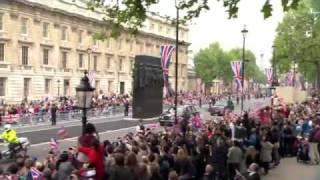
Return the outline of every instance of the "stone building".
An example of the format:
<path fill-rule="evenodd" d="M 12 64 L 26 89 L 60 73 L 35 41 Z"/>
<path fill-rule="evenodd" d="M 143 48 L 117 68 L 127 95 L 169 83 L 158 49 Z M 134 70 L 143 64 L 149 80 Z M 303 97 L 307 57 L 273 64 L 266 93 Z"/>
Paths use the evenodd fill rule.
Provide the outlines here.
<path fill-rule="evenodd" d="M 40 99 L 46 96 L 53 96 L 62 95 L 71 96 L 75 95 L 75 88 L 79 83 L 85 69 L 95 71 L 95 86 L 97 90 L 101 90 L 105 93 L 130 93 L 132 89 L 132 70 L 135 55 L 140 54 L 159 56 L 160 44 L 175 44 L 175 27 L 170 21 L 154 13 L 149 13 L 143 27 L 138 35 L 134 37 L 124 31 L 119 38 L 115 39 L 110 38 L 104 41 L 94 40 L 93 35 L 108 26 L 102 23 L 103 14 L 86 10 L 86 0 L 0 0 L 0 98 L 12 103 L 19 102 L 24 98 L 33 99 Z M 179 90 L 187 90 L 188 38 L 188 27 L 182 26 L 180 32 L 181 45 L 179 49 Z M 174 64 L 169 68 L 170 81 L 174 85 Z M 172 63 L 176 63 L 174 53 Z"/>

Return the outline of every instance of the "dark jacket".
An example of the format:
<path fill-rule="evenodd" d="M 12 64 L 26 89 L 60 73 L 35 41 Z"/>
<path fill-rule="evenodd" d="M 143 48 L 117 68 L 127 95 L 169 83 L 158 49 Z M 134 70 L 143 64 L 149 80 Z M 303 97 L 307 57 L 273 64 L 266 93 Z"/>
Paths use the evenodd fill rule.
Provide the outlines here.
<path fill-rule="evenodd" d="M 133 180 L 134 176 L 133 175 L 127 168 L 118 166 L 116 166 L 110 170 L 110 175 L 108 180 Z"/>
<path fill-rule="evenodd" d="M 252 173 L 254 174 L 249 174 L 247 180 L 260 180 L 261 179 L 259 174 L 257 173 Z"/>

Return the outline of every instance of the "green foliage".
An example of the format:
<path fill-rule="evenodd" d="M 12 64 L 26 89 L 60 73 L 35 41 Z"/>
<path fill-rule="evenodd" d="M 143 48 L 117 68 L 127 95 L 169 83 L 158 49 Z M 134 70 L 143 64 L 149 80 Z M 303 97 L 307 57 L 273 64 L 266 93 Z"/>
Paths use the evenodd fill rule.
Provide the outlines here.
<path fill-rule="evenodd" d="M 203 80 L 208 83 L 215 79 L 220 79 L 227 83 L 233 81 L 233 73 L 230 65 L 230 61 L 237 60 L 242 60 L 242 49 L 233 49 L 229 51 L 225 51 L 220 47 L 219 43 L 213 43 L 206 48 L 201 50 L 195 55 L 194 60 L 197 75 Z M 245 65 L 245 78 L 253 79 L 261 83 L 265 82 L 265 77 L 263 73 L 259 69 L 256 64 L 255 57 L 251 51 L 247 50 L 246 53 L 246 57 L 249 61 Z"/>
<path fill-rule="evenodd" d="M 132 34 L 137 34 L 139 29 L 143 26 L 143 22 L 147 19 L 147 9 L 152 5 L 158 4 L 162 0 L 117 0 L 117 2 L 111 5 L 107 5 L 107 0 L 88 0 L 88 9 L 95 11 L 99 11 L 105 14 L 105 18 L 106 26 L 112 27 L 112 31 L 106 36 L 118 37 L 121 31 L 124 27 L 129 30 Z M 205 11 L 210 9 L 209 0 L 186 0 L 182 1 L 176 0 L 180 2 L 176 7 L 187 13 L 180 19 L 181 22 L 185 22 L 192 19 L 200 16 L 201 12 Z M 239 10 L 238 5 L 241 0 L 215 0 L 218 1 L 222 1 L 224 7 L 228 13 L 229 18 L 236 18 Z M 283 11 L 286 11 L 297 8 L 298 4 L 301 0 L 282 0 Z M 272 16 L 273 7 L 269 0 L 264 0 L 265 2 L 261 9 L 261 11 L 265 18 Z"/>
<path fill-rule="evenodd" d="M 320 62 L 320 50 L 319 52 L 320 44 L 320 32 L 319 13 L 315 13 L 317 9 L 320 9 L 320 1 L 316 0 L 307 0 L 302 4 L 300 5 L 298 9 L 286 14 L 284 18 L 282 23 L 280 23 L 277 29 L 277 35 L 274 43 L 276 46 L 276 51 L 275 62 L 278 72 L 283 73 L 288 71 L 293 67 L 294 61 L 298 66 L 298 71 L 305 75 L 306 79 L 310 81 L 315 80 L 316 76 L 316 71 L 317 69 L 315 65 Z"/>

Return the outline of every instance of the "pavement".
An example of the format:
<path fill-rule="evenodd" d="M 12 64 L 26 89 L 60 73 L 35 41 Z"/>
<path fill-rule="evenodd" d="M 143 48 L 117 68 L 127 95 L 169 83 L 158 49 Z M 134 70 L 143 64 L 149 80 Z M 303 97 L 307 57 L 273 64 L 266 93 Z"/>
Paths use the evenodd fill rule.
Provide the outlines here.
<path fill-rule="evenodd" d="M 263 177 L 262 179 L 265 180 L 320 180 L 320 165 L 311 165 L 302 163 L 298 163 L 295 158 L 284 158 L 283 160 L 282 158 L 280 165 L 275 168 L 274 168 L 270 170 L 268 175 Z"/>

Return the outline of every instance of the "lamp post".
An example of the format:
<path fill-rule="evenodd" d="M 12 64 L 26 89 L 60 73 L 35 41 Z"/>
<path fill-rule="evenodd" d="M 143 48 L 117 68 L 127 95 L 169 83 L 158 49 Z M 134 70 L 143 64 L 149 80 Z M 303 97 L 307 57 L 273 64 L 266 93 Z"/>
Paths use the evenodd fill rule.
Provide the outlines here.
<path fill-rule="evenodd" d="M 176 39 L 175 43 L 176 55 L 175 72 L 175 115 L 174 113 L 175 120 L 175 124 L 177 124 L 177 116 L 178 100 L 178 61 L 179 45 L 179 7 L 177 3 L 177 0 L 175 0 L 176 14 Z"/>
<path fill-rule="evenodd" d="M 247 31 L 245 24 L 244 27 L 242 31 L 241 32 L 243 35 L 243 47 L 242 51 L 243 49 L 242 56 L 242 71 L 241 75 L 242 79 L 241 83 L 242 89 L 241 104 L 241 111 L 243 111 L 244 95 L 244 80 L 245 64 L 245 44 L 246 36 L 248 32 L 248 29 Z"/>
<path fill-rule="evenodd" d="M 90 86 L 89 78 L 87 76 L 87 71 L 84 72 L 84 76 L 80 81 L 80 83 L 76 88 L 78 108 L 82 109 L 83 114 L 82 119 L 82 134 L 84 134 L 86 125 L 87 123 L 87 118 L 86 111 L 91 107 L 91 103 L 93 95 L 93 91 L 96 89 Z"/>
<path fill-rule="evenodd" d="M 60 97 L 60 80 L 57 80 L 58 88 L 58 97 Z"/>

